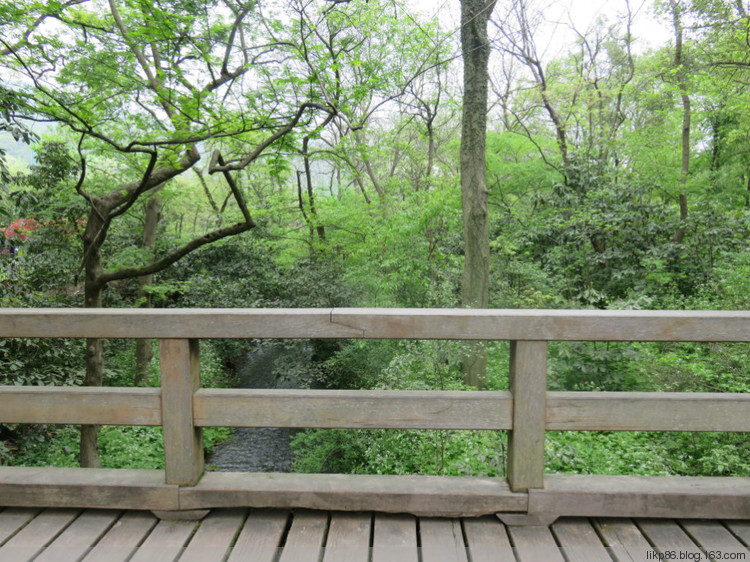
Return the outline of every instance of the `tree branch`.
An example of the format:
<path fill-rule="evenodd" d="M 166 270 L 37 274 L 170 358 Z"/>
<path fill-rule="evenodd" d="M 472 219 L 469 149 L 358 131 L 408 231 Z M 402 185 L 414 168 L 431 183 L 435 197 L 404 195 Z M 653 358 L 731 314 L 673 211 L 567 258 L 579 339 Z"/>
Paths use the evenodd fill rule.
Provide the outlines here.
<path fill-rule="evenodd" d="M 319 104 L 311 102 L 304 102 L 290 121 L 267 138 L 245 157 L 238 162 L 230 163 L 222 165 L 213 161 L 209 167 L 209 175 L 218 172 L 242 170 L 244 168 L 256 159 L 272 144 L 293 130 L 308 109 L 317 109 L 330 113 L 335 111 L 332 108 L 323 106 Z"/>
<path fill-rule="evenodd" d="M 99 283 L 102 285 L 115 281 L 130 279 L 146 275 L 157 273 L 165 269 L 186 255 L 203 246 L 227 237 L 239 234 L 255 227 L 255 223 L 245 223 L 236 224 L 230 227 L 219 228 L 191 241 L 182 247 L 177 249 L 151 264 L 143 267 L 127 268 L 103 273 L 99 279 Z"/>

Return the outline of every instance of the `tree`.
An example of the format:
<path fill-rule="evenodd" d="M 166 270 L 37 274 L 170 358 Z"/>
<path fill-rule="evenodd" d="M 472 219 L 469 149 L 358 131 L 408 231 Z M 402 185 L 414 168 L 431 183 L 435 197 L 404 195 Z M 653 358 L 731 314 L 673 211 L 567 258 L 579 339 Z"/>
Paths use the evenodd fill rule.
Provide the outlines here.
<path fill-rule="evenodd" d="M 28 34 L 4 35 L 2 65 L 28 97 L 23 110 L 34 119 L 57 122 L 76 142 L 80 173 L 72 187 L 87 205 L 83 242 L 84 306 L 104 307 L 106 287 L 112 283 L 151 276 L 208 243 L 244 233 L 255 227 L 246 195 L 247 168 L 264 160 L 281 162 L 280 171 L 296 152 L 307 165 L 299 183 L 301 207 L 320 241 L 327 235 L 318 219 L 310 161 L 326 128 L 336 128 L 354 139 L 379 107 L 403 94 L 411 78 L 429 65 L 414 55 L 412 30 L 395 16 L 384 15 L 385 2 L 294 2 L 293 27 L 285 4 L 210 0 L 191 2 L 176 0 L 153 4 L 130 0 L 90 0 L 86 2 L 69 2 L 25 24 Z M 214 200 L 215 227 L 156 255 L 145 250 L 131 263 L 116 263 L 106 241 L 119 224 L 159 189 L 179 188 L 176 179 L 195 169 L 207 195 L 212 195 L 203 172 L 222 178 L 228 195 L 220 209 Z M 102 343 L 96 339 L 88 341 L 86 385 L 102 383 Z M 83 428 L 81 458 L 83 466 L 96 466 L 96 428 Z M 3 33 L 13 25 L 14 20 L 0 21 Z M 363 31 L 375 27 L 383 32 L 373 36 Z M 52 16 L 58 23 L 52 27 L 45 24 Z M 14 11 L 16 24 L 23 14 Z"/>
<path fill-rule="evenodd" d="M 679 196 L 680 225 L 675 234 L 674 239 L 675 243 L 682 244 L 687 228 L 686 223 L 688 216 L 688 204 L 687 185 L 690 168 L 691 147 L 690 143 L 691 127 L 691 102 L 687 83 L 688 75 L 684 51 L 683 6 L 679 0 L 669 0 L 669 9 L 671 13 L 674 31 L 675 44 L 674 49 L 674 66 L 677 78 L 683 112 L 681 142 L 681 167 Z"/>
<path fill-rule="evenodd" d="M 17 43 L 2 42 L 7 52 L 1 63 L 22 83 L 33 85 L 25 109 L 35 119 L 56 121 L 78 137 L 80 173 L 74 188 L 89 206 L 83 238 L 84 306 L 103 307 L 105 288 L 112 282 L 155 274 L 191 252 L 207 244 L 248 231 L 255 226 L 242 191 L 232 174 L 252 164 L 296 128 L 314 120 L 316 112 L 331 113 L 334 108 L 309 99 L 310 94 L 284 79 L 285 57 L 283 46 L 270 44 L 261 31 L 264 25 L 277 25 L 252 2 L 237 4 L 231 2 L 187 3 L 178 1 L 152 5 L 111 0 L 105 6 L 94 2 L 68 9 L 68 17 L 58 17 L 62 25 L 48 28 L 39 24 Z M 131 210 L 137 202 L 171 180 L 194 168 L 204 151 L 213 150 L 208 172 L 222 174 L 233 196 L 240 222 L 217 228 L 184 243 L 148 263 L 124 267 L 107 268 L 105 244 L 112 225 Z M 87 385 L 102 384 L 102 341 L 90 339 L 86 345 Z M 84 466 L 97 466 L 96 427 L 83 427 L 80 462 Z M 109 187 L 101 175 L 88 173 L 87 162 L 96 155 L 110 161 Z"/>
<path fill-rule="evenodd" d="M 161 218 L 162 200 L 158 193 L 154 193 L 145 205 L 145 214 L 142 241 L 142 248 L 151 254 L 155 252 L 158 229 Z M 153 355 L 150 339 L 138 339 L 136 343 L 136 363 L 134 384 L 138 386 L 147 384 L 150 373 L 150 366 Z M 151 308 L 152 300 L 149 290 L 153 284 L 153 274 L 149 274 L 138 277 L 138 292 L 139 308 Z"/>
<path fill-rule="evenodd" d="M 461 42 L 464 68 L 463 79 L 464 92 L 463 97 L 461 146 L 460 153 L 464 243 L 465 260 L 462 289 L 462 303 L 465 307 L 486 308 L 489 300 L 489 245 L 486 172 L 486 138 L 489 78 L 488 69 L 490 49 L 487 33 L 487 25 L 495 4 L 494 0 L 461 0 Z M 466 384 L 482 389 L 486 377 L 487 359 L 486 351 L 481 344 L 472 343 L 465 354 L 462 367 Z"/>

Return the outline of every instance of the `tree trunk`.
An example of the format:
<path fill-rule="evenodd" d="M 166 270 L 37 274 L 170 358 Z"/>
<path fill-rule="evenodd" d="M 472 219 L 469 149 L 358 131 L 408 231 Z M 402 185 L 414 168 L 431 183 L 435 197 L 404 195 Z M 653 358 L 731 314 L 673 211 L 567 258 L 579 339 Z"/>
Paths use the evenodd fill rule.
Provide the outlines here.
<path fill-rule="evenodd" d="M 142 247 L 147 250 L 153 255 L 155 247 L 159 222 L 161 217 L 162 201 L 158 195 L 149 200 L 146 210 Z M 136 344 L 135 386 L 143 386 L 147 384 L 150 374 L 150 368 L 153 355 L 150 339 L 137 339 Z M 139 289 L 138 294 L 139 308 L 151 308 L 152 300 L 147 288 L 153 284 L 153 275 L 146 275 L 138 278 Z"/>
<path fill-rule="evenodd" d="M 306 184 L 309 206 L 311 215 L 314 221 L 316 231 L 321 242 L 325 242 L 326 240 L 325 227 L 319 223 L 317 211 L 315 203 L 314 194 L 312 183 L 312 176 L 309 153 L 308 154 L 309 137 L 306 136 L 303 141 L 303 151 L 304 155 L 303 160 L 306 180 Z"/>
<path fill-rule="evenodd" d="M 680 91 L 683 108 L 682 143 L 682 163 L 681 167 L 679 199 L 680 215 L 680 225 L 674 236 L 674 243 L 682 244 L 687 228 L 686 222 L 688 215 L 687 182 L 690 169 L 690 142 L 691 120 L 691 101 L 688 93 L 687 74 L 684 64 L 683 49 L 683 28 L 681 18 L 681 7 L 678 0 L 670 0 L 670 5 L 672 12 L 675 35 L 675 54 L 674 63 L 679 81 L 678 86 Z"/>
<path fill-rule="evenodd" d="M 487 24 L 494 5 L 494 0 L 461 0 L 461 39 L 464 69 L 464 85 L 460 155 L 464 249 L 465 259 L 462 286 L 462 306 L 474 308 L 485 308 L 488 304 L 489 280 L 489 240 L 485 150 L 486 139 L 488 85 L 488 65 L 490 50 L 487 34 Z M 487 355 L 484 343 L 468 342 L 462 357 L 462 369 L 465 383 L 483 389 L 486 379 Z"/>
<path fill-rule="evenodd" d="M 104 287 L 100 281 L 103 271 L 101 251 L 102 242 L 106 237 L 106 231 L 109 225 L 101 218 L 107 214 L 100 215 L 95 205 L 89 215 L 84 236 L 84 266 L 85 270 L 84 303 L 85 308 L 101 308 L 103 304 L 103 293 Z M 101 386 L 103 379 L 103 344 L 102 339 L 88 338 L 86 348 L 86 372 L 84 386 Z M 81 425 L 80 454 L 80 466 L 95 468 L 99 467 L 98 444 L 98 426 L 88 425 Z"/>

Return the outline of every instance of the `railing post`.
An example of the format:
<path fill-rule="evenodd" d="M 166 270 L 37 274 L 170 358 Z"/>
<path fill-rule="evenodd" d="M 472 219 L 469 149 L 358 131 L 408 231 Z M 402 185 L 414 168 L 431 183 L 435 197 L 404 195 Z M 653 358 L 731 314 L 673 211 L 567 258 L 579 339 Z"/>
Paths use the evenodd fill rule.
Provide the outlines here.
<path fill-rule="evenodd" d="M 194 486 L 202 476 L 204 469 L 204 461 L 202 429 L 193 425 L 193 394 L 200 386 L 199 339 L 161 339 L 160 344 L 160 355 L 162 398 L 162 419 L 164 442 L 166 483 L 187 486 Z"/>
<path fill-rule="evenodd" d="M 513 396 L 513 429 L 509 432 L 507 477 L 510 488 L 515 492 L 522 492 L 532 488 L 544 488 L 545 411 L 547 372 L 547 353 L 548 345 L 546 341 L 511 341 L 510 360 L 510 390 Z"/>

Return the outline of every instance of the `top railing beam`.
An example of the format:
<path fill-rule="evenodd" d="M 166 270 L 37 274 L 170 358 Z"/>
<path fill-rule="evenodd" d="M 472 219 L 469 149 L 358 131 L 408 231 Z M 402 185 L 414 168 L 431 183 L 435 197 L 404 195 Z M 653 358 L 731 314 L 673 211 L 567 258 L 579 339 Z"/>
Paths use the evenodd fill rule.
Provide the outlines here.
<path fill-rule="evenodd" d="M 121 338 L 302 338 L 432 339 L 555 341 L 750 341 L 750 311 L 650 311 L 454 309 L 217 309 L 69 309 L 0 309 L 0 337 Z"/>

